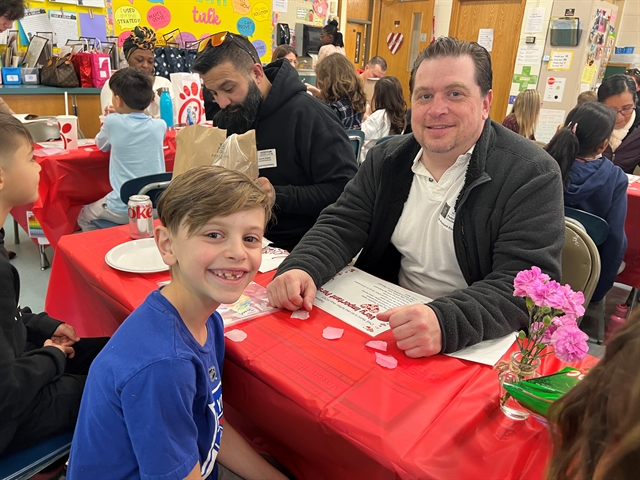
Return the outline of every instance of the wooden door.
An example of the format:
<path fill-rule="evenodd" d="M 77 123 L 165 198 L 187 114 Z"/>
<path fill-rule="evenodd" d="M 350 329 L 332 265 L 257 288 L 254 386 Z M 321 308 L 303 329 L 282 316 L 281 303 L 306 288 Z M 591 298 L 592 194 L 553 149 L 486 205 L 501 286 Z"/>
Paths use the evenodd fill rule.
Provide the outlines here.
<path fill-rule="evenodd" d="M 516 58 L 526 0 L 453 0 L 449 35 L 462 40 L 473 41 L 478 41 L 479 30 L 493 28 L 493 47 L 490 53 L 492 61 L 493 77 L 493 101 L 490 114 L 492 119 L 501 123 L 506 113 Z"/>
<path fill-rule="evenodd" d="M 354 65 L 356 69 L 364 68 L 364 58 L 366 42 L 366 24 L 347 22 L 346 31 L 344 40 L 345 46 L 345 54 Z"/>
<path fill-rule="evenodd" d="M 410 72 L 414 61 L 417 56 L 429 43 L 432 33 L 432 23 L 435 0 L 422 0 L 390 3 L 381 2 L 379 18 L 376 24 L 372 38 L 377 39 L 377 43 L 370 56 L 378 55 L 386 60 L 388 67 L 386 74 L 397 77 L 401 82 L 407 104 L 410 105 L 409 86 Z M 388 34 L 402 34 L 403 38 L 402 43 L 393 54 L 387 42 Z"/>

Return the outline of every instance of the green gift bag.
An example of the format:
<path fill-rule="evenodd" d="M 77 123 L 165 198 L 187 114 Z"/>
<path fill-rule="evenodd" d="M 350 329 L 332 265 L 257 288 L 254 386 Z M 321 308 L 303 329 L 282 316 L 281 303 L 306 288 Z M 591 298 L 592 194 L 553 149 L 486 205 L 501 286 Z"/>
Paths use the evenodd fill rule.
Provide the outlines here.
<path fill-rule="evenodd" d="M 544 423 L 549 406 L 577 384 L 584 376 L 584 372 L 572 367 L 566 367 L 556 373 L 551 375 L 524 380 L 516 383 L 503 385 L 506 391 L 522 406 L 533 413 L 536 418 Z"/>

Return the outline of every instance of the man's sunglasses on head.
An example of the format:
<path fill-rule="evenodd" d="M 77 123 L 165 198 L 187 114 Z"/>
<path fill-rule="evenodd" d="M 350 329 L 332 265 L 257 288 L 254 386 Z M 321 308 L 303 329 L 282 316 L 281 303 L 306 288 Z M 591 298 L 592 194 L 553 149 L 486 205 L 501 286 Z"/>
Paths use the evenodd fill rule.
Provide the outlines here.
<path fill-rule="evenodd" d="M 203 52 L 206 48 L 211 47 L 215 48 L 231 42 L 249 54 L 254 63 L 261 63 L 254 53 L 248 47 L 244 45 L 242 41 L 233 34 L 227 31 L 223 32 L 220 32 L 209 36 L 200 41 L 198 48 L 198 53 Z"/>

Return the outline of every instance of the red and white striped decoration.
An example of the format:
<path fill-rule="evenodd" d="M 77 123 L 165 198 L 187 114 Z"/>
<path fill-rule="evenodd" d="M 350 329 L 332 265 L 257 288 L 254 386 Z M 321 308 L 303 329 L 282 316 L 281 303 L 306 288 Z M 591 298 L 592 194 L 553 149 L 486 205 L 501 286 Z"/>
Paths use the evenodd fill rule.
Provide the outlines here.
<path fill-rule="evenodd" d="M 399 32 L 395 33 L 391 32 L 387 37 L 386 41 L 391 54 L 395 54 L 398 50 L 402 44 L 404 38 L 403 34 Z"/>

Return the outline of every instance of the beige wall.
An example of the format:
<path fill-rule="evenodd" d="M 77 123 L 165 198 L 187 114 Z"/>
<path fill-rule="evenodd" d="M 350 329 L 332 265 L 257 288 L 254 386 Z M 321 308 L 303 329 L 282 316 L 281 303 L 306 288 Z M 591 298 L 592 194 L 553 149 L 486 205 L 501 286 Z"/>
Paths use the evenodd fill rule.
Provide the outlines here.
<path fill-rule="evenodd" d="M 636 54 L 640 53 L 640 0 L 624 0 L 626 1 L 614 2 L 620 7 L 619 14 L 621 16 L 618 23 L 619 29 L 616 41 L 616 46 L 620 47 L 629 46 L 634 46 Z"/>

